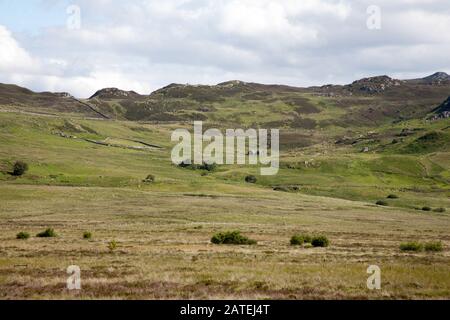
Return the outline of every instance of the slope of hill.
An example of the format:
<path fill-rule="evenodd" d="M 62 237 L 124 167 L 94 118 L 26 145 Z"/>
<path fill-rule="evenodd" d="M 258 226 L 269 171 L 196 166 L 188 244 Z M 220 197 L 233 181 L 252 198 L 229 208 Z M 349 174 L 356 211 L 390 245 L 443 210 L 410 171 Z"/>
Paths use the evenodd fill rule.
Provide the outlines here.
<path fill-rule="evenodd" d="M 96 118 L 102 117 L 99 113 L 83 102 L 76 99 L 68 93 L 52 93 L 48 92 L 36 93 L 30 90 L 14 85 L 0 84 L 0 110 L 7 111 L 18 111 L 53 115 L 64 114 L 73 114 Z"/>
<path fill-rule="evenodd" d="M 321 87 L 301 88 L 279 85 L 267 85 L 237 81 L 230 81 L 211 86 L 172 84 L 147 95 L 140 95 L 133 91 L 125 91 L 115 88 L 108 88 L 97 91 L 91 98 L 83 101 L 78 100 L 65 93 L 35 93 L 20 87 L 9 85 L 0 85 L 0 108 L 53 114 L 58 113 L 75 113 L 86 117 L 107 118 L 138 121 L 177 122 L 183 121 L 202 120 L 221 125 L 263 126 L 278 127 L 288 129 L 312 129 L 360 127 L 376 127 L 382 124 L 412 119 L 422 119 L 447 97 L 450 91 L 450 82 L 446 73 L 437 73 L 428 77 L 417 80 L 398 80 L 385 76 L 365 78 L 344 86 L 329 85 Z"/>

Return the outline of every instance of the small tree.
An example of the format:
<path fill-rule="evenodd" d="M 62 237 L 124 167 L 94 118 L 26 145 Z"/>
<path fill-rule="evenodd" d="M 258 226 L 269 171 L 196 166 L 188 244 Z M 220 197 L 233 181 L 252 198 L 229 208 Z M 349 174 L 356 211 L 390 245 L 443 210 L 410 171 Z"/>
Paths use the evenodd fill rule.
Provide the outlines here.
<path fill-rule="evenodd" d="M 245 177 L 245 181 L 248 183 L 253 183 L 253 184 L 257 182 L 257 178 L 253 175 L 249 175 Z"/>
<path fill-rule="evenodd" d="M 28 164 L 22 161 L 16 161 L 13 167 L 13 175 L 16 176 L 22 176 L 27 170 L 28 172 Z"/>

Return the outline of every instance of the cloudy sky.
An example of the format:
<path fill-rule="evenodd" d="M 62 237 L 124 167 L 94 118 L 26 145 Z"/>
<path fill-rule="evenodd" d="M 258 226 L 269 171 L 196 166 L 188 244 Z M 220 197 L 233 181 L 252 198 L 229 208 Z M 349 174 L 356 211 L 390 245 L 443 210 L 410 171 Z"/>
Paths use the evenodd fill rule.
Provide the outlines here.
<path fill-rule="evenodd" d="M 39 91 L 65 91 L 86 98 L 102 87 L 117 87 L 146 94 L 170 83 L 213 84 L 234 79 L 264 83 L 276 83 L 304 86 L 332 83 L 348 83 L 361 77 L 385 74 L 400 78 L 413 78 L 430 74 L 436 71 L 450 72 L 450 6 L 447 0 L 199 0 L 9 0 L 0 0 L 0 82 L 17 84 Z"/>

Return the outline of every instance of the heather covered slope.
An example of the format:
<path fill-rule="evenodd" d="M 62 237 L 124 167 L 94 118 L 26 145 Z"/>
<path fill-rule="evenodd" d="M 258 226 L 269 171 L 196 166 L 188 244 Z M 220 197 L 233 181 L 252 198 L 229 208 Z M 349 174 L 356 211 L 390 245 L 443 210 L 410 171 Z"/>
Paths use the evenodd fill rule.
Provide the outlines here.
<path fill-rule="evenodd" d="M 115 88 L 108 88 L 97 91 L 90 99 L 80 101 L 65 93 L 35 93 L 20 87 L 9 85 L 0 85 L 0 108 L 4 110 L 20 110 L 29 112 L 57 114 L 61 113 L 78 114 L 85 117 L 91 117 L 138 121 L 181 122 L 200 120 L 231 126 L 265 126 L 289 129 L 326 129 L 356 127 L 374 127 L 399 121 L 424 118 L 444 101 L 450 94 L 450 83 L 448 75 L 444 73 L 438 73 L 422 79 L 408 80 L 399 80 L 384 76 L 360 79 L 348 85 L 328 85 L 320 87 L 300 88 L 278 85 L 267 85 L 237 81 L 230 81 L 211 86 L 172 84 L 147 95 L 141 95 L 133 91 L 125 91 Z"/>

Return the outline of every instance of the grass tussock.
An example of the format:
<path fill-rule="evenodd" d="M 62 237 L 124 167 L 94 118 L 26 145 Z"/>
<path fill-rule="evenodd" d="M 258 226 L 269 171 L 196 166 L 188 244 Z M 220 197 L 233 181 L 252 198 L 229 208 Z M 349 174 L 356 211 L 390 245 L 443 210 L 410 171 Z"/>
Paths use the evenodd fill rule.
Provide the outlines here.
<path fill-rule="evenodd" d="M 400 246 L 400 250 L 403 251 L 420 252 L 423 250 L 423 245 L 419 242 L 408 242 L 406 243 L 402 243 Z"/>
<path fill-rule="evenodd" d="M 22 240 L 26 240 L 30 238 L 30 234 L 26 232 L 20 232 L 16 235 L 16 239 Z"/>
<path fill-rule="evenodd" d="M 49 228 L 44 231 L 40 233 L 37 234 L 36 237 L 41 238 L 50 238 L 57 237 L 57 235 L 53 228 Z"/>
<path fill-rule="evenodd" d="M 443 245 L 441 241 L 438 241 L 434 242 L 429 242 L 424 245 L 424 247 L 425 251 L 430 252 L 439 252 L 443 251 Z"/>
<path fill-rule="evenodd" d="M 92 233 L 88 231 L 87 231 L 83 233 L 83 239 L 88 240 L 92 239 Z"/>

